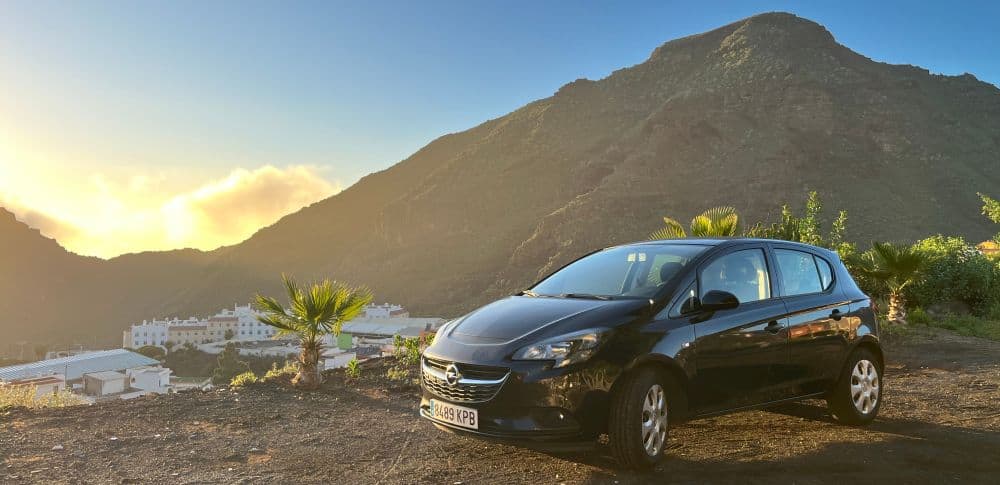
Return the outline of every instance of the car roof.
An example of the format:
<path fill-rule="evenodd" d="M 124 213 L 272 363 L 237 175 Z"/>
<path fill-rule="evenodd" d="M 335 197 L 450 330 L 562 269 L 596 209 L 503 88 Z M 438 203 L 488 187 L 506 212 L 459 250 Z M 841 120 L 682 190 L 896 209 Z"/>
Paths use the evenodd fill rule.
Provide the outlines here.
<path fill-rule="evenodd" d="M 620 245 L 612 247 L 620 247 L 650 245 L 690 245 L 717 246 L 721 247 L 745 243 L 780 243 L 829 252 L 827 249 L 799 242 L 775 239 L 733 237 L 718 237 L 714 238 L 683 238 L 656 240 L 639 241 Z"/>

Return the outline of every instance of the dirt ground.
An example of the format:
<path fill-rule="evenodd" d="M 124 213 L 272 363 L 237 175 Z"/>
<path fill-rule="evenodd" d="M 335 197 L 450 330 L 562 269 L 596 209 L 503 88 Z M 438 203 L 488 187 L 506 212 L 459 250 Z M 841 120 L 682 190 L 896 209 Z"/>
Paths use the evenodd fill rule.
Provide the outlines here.
<path fill-rule="evenodd" d="M 347 386 L 334 381 L 321 392 L 306 394 L 272 388 L 191 393 L 83 407 L 39 411 L 15 410 L 0 416 L 0 483 L 601 483 L 725 482 L 744 483 L 929 483 L 962 482 L 1000 483 L 1000 343 L 958 336 L 942 331 L 925 330 L 918 334 L 887 339 L 886 395 L 879 419 L 866 428 L 845 427 L 832 422 L 820 400 L 692 422 L 672 428 L 667 461 L 651 474 L 639 474 L 617 470 L 609 459 L 598 452 L 554 455 L 447 434 L 416 418 L 416 389 L 383 389 L 370 385 Z"/>

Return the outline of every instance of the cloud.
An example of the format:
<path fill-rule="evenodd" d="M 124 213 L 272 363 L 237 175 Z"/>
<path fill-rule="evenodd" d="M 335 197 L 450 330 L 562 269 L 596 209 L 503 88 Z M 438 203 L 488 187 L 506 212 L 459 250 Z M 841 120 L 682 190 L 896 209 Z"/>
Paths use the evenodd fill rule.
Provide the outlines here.
<path fill-rule="evenodd" d="M 0 204 L 16 215 L 17 219 L 29 226 L 38 230 L 43 234 L 58 241 L 72 239 L 78 235 L 79 229 L 71 223 L 64 221 L 45 213 L 33 210 L 18 203 L 10 200 L 1 200 Z"/>
<path fill-rule="evenodd" d="M 172 240 L 183 241 L 195 238 L 215 246 L 234 242 L 232 235 L 239 234 L 243 239 L 257 230 L 276 221 L 282 216 L 336 193 L 341 188 L 331 184 L 316 174 L 313 168 L 302 166 L 289 167 L 283 170 L 272 166 L 266 166 L 252 171 L 241 169 L 233 171 L 228 177 L 205 185 L 191 192 L 175 196 L 163 206 L 168 237 Z"/>
<path fill-rule="evenodd" d="M 175 249 L 188 247 L 207 250 L 240 242 L 261 228 L 274 223 L 283 216 L 337 193 L 341 187 L 324 179 L 313 166 L 291 166 L 283 168 L 268 165 L 253 170 L 237 169 L 224 178 L 207 182 L 188 191 L 170 194 L 158 189 L 163 178 L 140 175 L 131 177 L 123 183 L 117 183 L 100 174 L 94 174 L 88 179 L 92 192 L 87 203 L 89 210 L 79 210 L 65 217 L 55 211 L 38 211 L 23 201 L 8 199 L 0 201 L 22 221 L 58 241 L 69 250 L 82 254 L 109 257 L 128 252 Z"/>

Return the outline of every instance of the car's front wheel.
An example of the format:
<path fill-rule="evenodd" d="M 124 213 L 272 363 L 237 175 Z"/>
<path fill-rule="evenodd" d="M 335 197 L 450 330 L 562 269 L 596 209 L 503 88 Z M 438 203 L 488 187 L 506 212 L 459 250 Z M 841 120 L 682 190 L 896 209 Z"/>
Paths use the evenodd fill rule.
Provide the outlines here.
<path fill-rule="evenodd" d="M 625 381 L 618 386 L 612 398 L 611 413 L 609 421 L 609 443 L 612 454 L 621 466 L 628 468 L 643 469 L 651 468 L 662 459 L 666 445 L 668 435 L 670 404 L 673 400 L 671 395 L 677 388 L 669 377 L 663 375 L 652 368 L 644 368 L 633 374 L 624 377 Z"/>
<path fill-rule="evenodd" d="M 870 351 L 862 348 L 855 351 L 849 358 L 839 380 L 827 399 L 830 411 L 837 420 L 846 424 L 861 425 L 871 422 L 876 416 L 880 408 L 882 401 L 883 384 L 881 375 L 883 368 L 881 361 Z"/>

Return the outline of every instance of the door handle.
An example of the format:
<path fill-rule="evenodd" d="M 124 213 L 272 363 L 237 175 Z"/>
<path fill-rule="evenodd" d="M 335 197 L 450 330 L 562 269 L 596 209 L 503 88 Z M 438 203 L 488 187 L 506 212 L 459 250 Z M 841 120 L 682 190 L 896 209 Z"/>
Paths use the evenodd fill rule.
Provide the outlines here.
<path fill-rule="evenodd" d="M 842 312 L 838 309 L 833 309 L 830 316 L 833 320 L 837 321 L 841 320 L 842 316 Z"/>
<path fill-rule="evenodd" d="M 782 327 L 778 321 L 776 320 L 771 320 L 765 328 L 768 332 L 775 333 L 777 333 L 781 331 Z"/>

